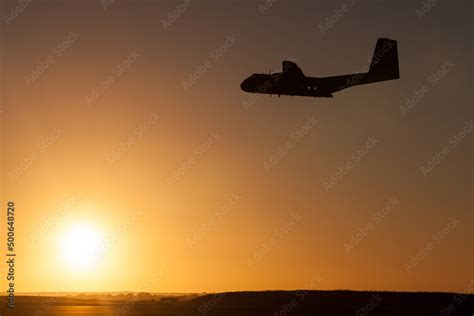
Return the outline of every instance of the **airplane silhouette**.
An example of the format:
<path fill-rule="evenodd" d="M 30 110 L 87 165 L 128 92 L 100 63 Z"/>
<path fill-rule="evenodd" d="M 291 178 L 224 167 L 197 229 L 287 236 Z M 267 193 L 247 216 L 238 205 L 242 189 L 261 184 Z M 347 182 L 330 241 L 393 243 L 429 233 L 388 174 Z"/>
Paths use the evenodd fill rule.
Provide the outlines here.
<path fill-rule="evenodd" d="M 246 79 L 241 84 L 241 89 L 247 92 L 254 93 L 299 96 L 326 97 L 333 97 L 333 93 L 353 86 L 373 83 L 390 80 L 399 79 L 399 70 L 397 41 L 385 38 L 380 38 L 377 41 L 369 72 L 327 77 L 306 77 L 297 64 L 291 61 L 282 61 L 282 72 L 271 74 L 254 74 Z"/>

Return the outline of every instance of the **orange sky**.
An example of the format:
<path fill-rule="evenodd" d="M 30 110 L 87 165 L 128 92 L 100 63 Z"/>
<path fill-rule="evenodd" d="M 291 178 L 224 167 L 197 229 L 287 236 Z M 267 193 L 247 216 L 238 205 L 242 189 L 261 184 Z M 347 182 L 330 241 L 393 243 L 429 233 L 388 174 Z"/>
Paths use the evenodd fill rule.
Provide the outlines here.
<path fill-rule="evenodd" d="M 185 292 L 303 288 L 319 275 L 315 289 L 463 291 L 473 278 L 472 129 L 466 122 L 472 121 L 472 46 L 466 39 L 472 34 L 472 19 L 463 6 L 472 5 L 469 1 L 443 2 L 419 19 L 415 11 L 421 4 L 383 4 L 376 1 L 358 2 L 323 35 L 317 27 L 339 6 L 329 1 L 279 2 L 259 13 L 259 2 L 242 1 L 192 3 L 179 10 L 175 1 L 115 1 L 103 8 L 100 1 L 33 1 L 9 22 L 1 21 L 2 87 L 2 206 L 10 199 L 16 203 L 17 292 L 60 291 L 136 291 Z M 401 80 L 359 87 L 335 94 L 333 99 L 273 97 L 246 94 L 239 89 L 240 82 L 253 72 L 278 71 L 282 59 L 294 59 L 307 75 L 322 76 L 357 72 L 367 64 L 378 36 L 398 39 Z M 77 222 L 93 226 L 109 244 L 93 266 L 80 272 L 61 259 L 60 241 Z M 449 153 L 426 174 L 421 170 L 447 145 Z M 425 84 L 429 92 L 407 112 L 402 109 Z M 433 76 L 448 60 L 455 64 L 433 85 Z M 9 0 L 1 4 L 3 18 L 19 3 Z M 167 13 L 180 11 L 172 24 Z M 5 236 L 5 224 L 1 224 L 1 236 Z"/>

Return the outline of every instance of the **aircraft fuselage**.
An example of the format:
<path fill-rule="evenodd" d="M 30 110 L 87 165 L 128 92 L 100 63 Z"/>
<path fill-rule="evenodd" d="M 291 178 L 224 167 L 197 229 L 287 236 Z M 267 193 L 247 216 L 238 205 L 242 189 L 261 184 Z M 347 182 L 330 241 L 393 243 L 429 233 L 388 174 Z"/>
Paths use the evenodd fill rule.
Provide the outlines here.
<path fill-rule="evenodd" d="M 312 77 L 285 77 L 283 72 L 271 74 L 255 74 L 244 80 L 240 86 L 243 91 L 254 93 L 299 96 L 328 97 L 333 97 L 332 93 L 356 85 L 370 83 L 366 73 L 359 73 L 348 75 L 324 78 Z"/>

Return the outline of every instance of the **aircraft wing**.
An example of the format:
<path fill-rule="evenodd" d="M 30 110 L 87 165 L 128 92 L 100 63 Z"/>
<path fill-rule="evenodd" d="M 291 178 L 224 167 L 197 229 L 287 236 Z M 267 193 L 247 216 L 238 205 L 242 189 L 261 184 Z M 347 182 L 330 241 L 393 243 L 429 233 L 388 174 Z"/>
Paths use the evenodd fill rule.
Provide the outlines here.
<path fill-rule="evenodd" d="M 291 61 L 283 61 L 282 64 L 283 77 L 293 78 L 297 79 L 298 78 L 305 78 L 305 76 L 303 72 L 299 66 L 295 63 Z"/>

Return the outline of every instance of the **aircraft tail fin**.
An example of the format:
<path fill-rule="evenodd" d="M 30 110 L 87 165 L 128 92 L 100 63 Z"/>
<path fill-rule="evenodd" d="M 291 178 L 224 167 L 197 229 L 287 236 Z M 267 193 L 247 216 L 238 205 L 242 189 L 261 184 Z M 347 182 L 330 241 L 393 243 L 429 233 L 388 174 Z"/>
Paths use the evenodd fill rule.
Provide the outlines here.
<path fill-rule="evenodd" d="M 397 41 L 385 38 L 381 38 L 377 40 L 377 41 L 374 53 L 368 74 L 368 78 L 370 82 L 374 82 L 398 79 L 400 78 L 399 72 L 398 49 L 397 45 Z"/>

